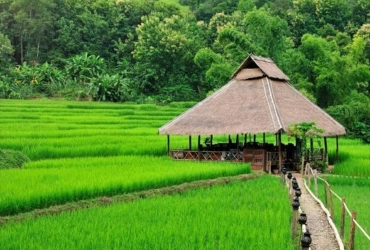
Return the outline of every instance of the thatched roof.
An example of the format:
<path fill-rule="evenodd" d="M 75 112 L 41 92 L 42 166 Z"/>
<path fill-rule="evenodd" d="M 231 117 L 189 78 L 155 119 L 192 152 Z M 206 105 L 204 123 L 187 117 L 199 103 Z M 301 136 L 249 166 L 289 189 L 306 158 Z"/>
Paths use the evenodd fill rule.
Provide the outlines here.
<path fill-rule="evenodd" d="M 159 134 L 178 135 L 197 135 L 238 134 L 276 133 L 281 130 L 287 132 L 288 127 L 291 123 L 310 122 L 316 122 L 316 126 L 325 130 L 324 136 L 332 136 L 345 134 L 345 128 L 320 108 L 305 97 L 288 83 L 289 78 L 281 71 L 271 59 L 262 58 L 250 55 L 233 74 L 233 79 L 216 92 L 168 123 L 163 126 L 159 129 Z"/>

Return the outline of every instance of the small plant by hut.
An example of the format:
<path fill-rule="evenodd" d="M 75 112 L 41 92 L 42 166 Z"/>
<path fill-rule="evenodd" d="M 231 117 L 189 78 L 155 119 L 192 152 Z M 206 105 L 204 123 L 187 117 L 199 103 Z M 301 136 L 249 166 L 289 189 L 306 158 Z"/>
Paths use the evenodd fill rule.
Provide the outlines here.
<path fill-rule="evenodd" d="M 307 149 L 307 139 L 315 139 L 322 138 L 322 136 L 325 131 L 325 130 L 317 127 L 315 122 L 304 122 L 300 123 L 293 123 L 288 126 L 288 134 L 291 138 L 293 136 L 298 139 L 297 142 L 297 154 L 301 160 L 300 165 L 304 165 L 305 159 L 315 159 L 316 157 L 315 158 L 312 148 L 310 151 L 311 156 L 307 154 L 308 150 Z M 321 144 L 319 140 L 318 139 L 318 143 L 321 148 Z M 313 166 L 317 166 L 315 161 Z"/>

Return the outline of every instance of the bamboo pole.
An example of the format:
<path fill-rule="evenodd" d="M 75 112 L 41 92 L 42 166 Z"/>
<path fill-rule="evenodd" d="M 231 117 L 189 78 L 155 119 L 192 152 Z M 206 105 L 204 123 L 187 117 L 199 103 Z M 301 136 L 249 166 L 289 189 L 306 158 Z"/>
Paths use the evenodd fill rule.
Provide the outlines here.
<path fill-rule="evenodd" d="M 330 206 L 330 212 L 332 220 L 334 221 L 334 210 L 333 201 L 333 197 L 331 187 L 332 186 L 328 185 L 329 200 Z"/>
<path fill-rule="evenodd" d="M 170 135 L 167 135 L 167 155 L 170 156 Z"/>
<path fill-rule="evenodd" d="M 282 154 L 281 139 L 281 131 L 279 131 L 278 134 L 278 143 L 279 159 L 279 172 L 281 172 L 282 164 Z"/>
<path fill-rule="evenodd" d="M 240 155 L 239 150 L 239 134 L 237 134 L 236 137 L 236 141 L 237 149 L 236 147 L 237 153 L 237 161 L 239 162 Z"/>
<path fill-rule="evenodd" d="M 326 160 L 328 165 L 329 164 L 328 159 L 328 148 L 327 141 L 327 137 L 324 137 L 324 147 L 325 153 L 324 151 L 325 162 Z"/>
<path fill-rule="evenodd" d="M 301 175 L 303 178 L 304 174 L 304 158 L 302 155 L 301 162 L 302 162 L 301 165 Z M 307 172 L 307 167 L 308 167 L 306 163 L 306 170 Z"/>
<path fill-rule="evenodd" d="M 327 190 L 328 188 L 326 183 L 324 183 L 324 196 L 325 200 L 324 198 L 325 205 L 327 208 Z"/>
<path fill-rule="evenodd" d="M 198 135 L 198 159 L 200 162 L 201 158 L 201 147 L 200 149 L 201 145 L 200 141 L 201 139 L 201 137 L 202 136 Z"/>
<path fill-rule="evenodd" d="M 341 239 L 344 239 L 344 235 L 345 219 L 345 200 L 343 197 L 341 200 L 341 214 L 340 231 L 340 235 Z"/>
<path fill-rule="evenodd" d="M 314 139 L 310 138 L 310 163 L 311 161 L 314 165 L 315 160 L 314 157 L 314 149 L 313 140 Z"/>
<path fill-rule="evenodd" d="M 315 169 L 313 170 L 314 174 L 314 178 L 315 190 L 315 194 L 317 198 L 318 196 L 318 191 L 317 176 L 317 169 Z"/>
<path fill-rule="evenodd" d="M 309 168 L 308 170 L 308 182 L 309 182 L 308 186 L 310 187 L 311 183 L 311 172 Z"/>
<path fill-rule="evenodd" d="M 355 238 L 355 230 L 356 226 L 354 221 L 356 220 L 357 214 L 355 211 L 353 212 L 352 213 L 351 220 L 350 233 L 350 237 L 349 248 L 350 250 L 354 250 L 355 248 L 354 242 Z"/>

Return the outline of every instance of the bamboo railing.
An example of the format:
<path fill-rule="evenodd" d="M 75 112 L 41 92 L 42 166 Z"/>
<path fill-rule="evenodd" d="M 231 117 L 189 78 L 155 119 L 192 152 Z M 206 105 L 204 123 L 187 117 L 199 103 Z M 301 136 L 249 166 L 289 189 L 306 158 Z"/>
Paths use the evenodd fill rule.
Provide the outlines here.
<path fill-rule="evenodd" d="M 314 195 L 318 201 L 319 200 L 318 195 L 318 187 L 317 180 L 323 181 L 324 185 L 324 202 L 327 207 L 329 203 L 330 216 L 329 216 L 333 223 L 335 214 L 334 213 L 333 196 L 340 200 L 341 204 L 340 224 L 339 229 L 340 227 L 339 234 L 341 239 L 344 240 L 345 225 L 346 211 L 350 218 L 351 222 L 350 227 L 349 250 L 355 250 L 355 243 L 354 238 L 355 240 L 356 226 L 365 237 L 370 241 L 370 236 L 356 220 L 357 216 L 357 212 L 350 210 L 345 202 L 345 199 L 341 197 L 333 191 L 329 183 L 325 180 L 317 175 L 317 170 L 311 168 L 308 163 L 306 166 L 305 173 L 308 179 L 308 185 L 307 189 L 310 190 L 309 188 L 311 184 L 311 179 L 314 178 L 314 182 L 315 188 L 314 186 L 315 193 Z M 306 186 L 306 181 L 304 178 L 304 182 Z"/>

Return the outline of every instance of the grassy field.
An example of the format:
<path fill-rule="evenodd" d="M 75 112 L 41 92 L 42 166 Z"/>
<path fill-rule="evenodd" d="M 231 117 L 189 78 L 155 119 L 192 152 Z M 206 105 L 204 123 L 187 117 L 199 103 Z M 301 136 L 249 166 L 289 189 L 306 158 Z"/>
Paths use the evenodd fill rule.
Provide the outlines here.
<path fill-rule="evenodd" d="M 3 249 L 138 249 L 255 249 L 263 250 L 278 249 L 290 250 L 294 248 L 291 241 L 290 224 L 291 216 L 289 199 L 278 178 L 271 176 L 265 176 L 257 179 L 240 182 L 233 182 L 227 185 L 191 190 L 175 195 L 152 198 L 108 206 L 76 211 L 71 213 L 67 212 L 56 216 L 46 216 L 16 223 L 9 223 L 0 228 L 0 244 Z"/>

